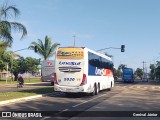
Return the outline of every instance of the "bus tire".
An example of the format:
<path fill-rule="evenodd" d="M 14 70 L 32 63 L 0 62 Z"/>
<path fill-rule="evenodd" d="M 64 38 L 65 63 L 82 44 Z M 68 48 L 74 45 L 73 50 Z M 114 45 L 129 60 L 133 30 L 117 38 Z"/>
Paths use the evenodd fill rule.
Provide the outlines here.
<path fill-rule="evenodd" d="M 97 89 L 96 84 L 94 84 L 93 92 L 91 94 L 92 96 L 96 95 Z"/>
<path fill-rule="evenodd" d="M 100 83 L 96 84 L 97 91 L 96 94 L 97 96 L 100 90 L 100 88 L 99 84 Z"/>
<path fill-rule="evenodd" d="M 112 81 L 109 89 L 109 91 L 111 91 L 112 87 Z"/>
<path fill-rule="evenodd" d="M 51 85 L 54 86 L 54 82 L 51 82 Z"/>

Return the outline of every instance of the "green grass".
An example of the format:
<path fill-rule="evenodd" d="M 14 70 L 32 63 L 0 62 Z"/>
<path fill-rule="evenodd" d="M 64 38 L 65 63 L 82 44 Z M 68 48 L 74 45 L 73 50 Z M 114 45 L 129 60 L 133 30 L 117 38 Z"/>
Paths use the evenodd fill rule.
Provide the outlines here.
<path fill-rule="evenodd" d="M 47 93 L 51 93 L 55 91 L 54 90 L 53 87 L 49 87 L 51 88 L 43 88 L 28 90 L 24 90 L 13 92 L 0 92 L 0 101 L 9 100 L 17 98 L 20 98 L 30 96 L 43 94 Z"/>
<path fill-rule="evenodd" d="M 34 83 L 41 82 L 41 79 L 39 78 L 24 78 L 24 83 Z M 17 81 L 12 81 L 11 78 L 8 78 L 7 80 L 7 84 L 17 84 Z M 6 79 L 1 79 L 0 82 L 0 84 L 6 84 Z"/>

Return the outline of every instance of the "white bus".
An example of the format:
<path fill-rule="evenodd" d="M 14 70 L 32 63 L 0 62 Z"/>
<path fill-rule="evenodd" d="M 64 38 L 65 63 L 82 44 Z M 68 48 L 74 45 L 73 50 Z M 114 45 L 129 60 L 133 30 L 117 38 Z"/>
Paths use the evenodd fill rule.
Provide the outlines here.
<path fill-rule="evenodd" d="M 83 47 L 61 47 L 57 50 L 56 54 L 55 63 L 54 83 L 54 90 L 66 93 L 90 93 L 91 95 L 95 95 L 99 93 L 100 90 L 109 89 L 111 89 L 114 85 L 114 81 L 113 74 L 112 69 L 113 71 L 113 66 L 112 59 L 109 57 L 103 54 L 98 53 L 87 48 Z"/>
<path fill-rule="evenodd" d="M 42 60 L 41 67 L 41 78 L 42 82 L 51 82 L 51 84 L 53 84 L 54 74 L 55 67 L 54 66 L 55 64 L 53 60 L 44 60 L 43 62 Z"/>

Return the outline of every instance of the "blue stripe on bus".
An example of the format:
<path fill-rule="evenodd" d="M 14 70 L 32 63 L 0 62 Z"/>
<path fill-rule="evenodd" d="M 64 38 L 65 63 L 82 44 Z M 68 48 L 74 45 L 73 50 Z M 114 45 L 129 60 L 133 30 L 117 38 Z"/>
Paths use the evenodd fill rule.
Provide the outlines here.
<path fill-rule="evenodd" d="M 100 74 L 96 74 L 95 71 L 96 71 L 96 67 L 89 65 L 88 68 L 88 75 L 97 76 L 102 76 Z M 99 67 L 98 69 L 100 69 Z"/>

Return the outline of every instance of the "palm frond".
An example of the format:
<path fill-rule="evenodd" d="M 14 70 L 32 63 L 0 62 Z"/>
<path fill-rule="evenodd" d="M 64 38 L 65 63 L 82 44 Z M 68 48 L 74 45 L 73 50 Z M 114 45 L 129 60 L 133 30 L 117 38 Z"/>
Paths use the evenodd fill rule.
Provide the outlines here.
<path fill-rule="evenodd" d="M 6 42 L 10 43 L 10 45 L 11 45 L 13 41 L 12 42 L 13 39 L 10 33 L 11 33 L 11 26 L 9 22 L 7 21 L 1 21 L 0 24 L 0 39 Z"/>
<path fill-rule="evenodd" d="M 1 11 L 1 16 L 5 18 L 3 19 L 9 19 L 7 18 L 15 17 L 19 15 L 20 13 L 19 9 L 17 9 L 15 5 L 10 5 L 9 7 L 7 2 L 2 6 Z M 13 15 L 14 13 L 14 16 Z"/>
<path fill-rule="evenodd" d="M 22 34 L 21 38 L 22 38 L 27 35 L 27 30 L 25 26 L 20 23 L 16 22 L 10 22 L 11 27 L 13 27 L 15 31 L 22 32 Z"/>
<path fill-rule="evenodd" d="M 41 49 L 43 49 L 44 51 L 45 48 L 43 43 L 41 39 L 38 39 L 38 43 L 40 47 L 41 45 Z"/>
<path fill-rule="evenodd" d="M 8 5 L 7 1 L 6 3 L 4 3 L 2 7 L 0 9 L 0 39 L 6 42 L 10 43 L 10 46 L 13 42 L 13 39 L 11 34 L 13 29 L 14 30 L 17 32 L 17 31 L 22 33 L 21 39 L 25 36 L 27 35 L 27 30 L 25 26 L 20 23 L 16 22 L 11 22 L 6 19 L 10 18 L 10 20 L 15 17 L 19 15 L 20 13 L 19 9 L 15 7 L 17 6 L 13 5 Z"/>
<path fill-rule="evenodd" d="M 54 43 L 51 47 L 49 51 L 48 57 L 52 57 L 55 53 L 56 49 L 56 47 L 60 44 L 56 42 L 57 43 Z"/>
<path fill-rule="evenodd" d="M 47 35 L 45 38 L 45 45 L 44 45 L 46 50 L 50 50 L 49 49 L 51 45 L 51 37 L 50 39 Z"/>
<path fill-rule="evenodd" d="M 0 41 L 0 46 L 1 48 L 5 48 L 10 47 L 10 44 L 6 42 Z"/>

